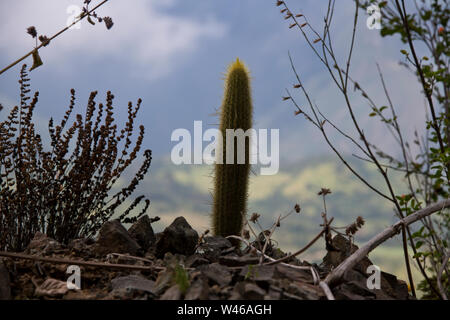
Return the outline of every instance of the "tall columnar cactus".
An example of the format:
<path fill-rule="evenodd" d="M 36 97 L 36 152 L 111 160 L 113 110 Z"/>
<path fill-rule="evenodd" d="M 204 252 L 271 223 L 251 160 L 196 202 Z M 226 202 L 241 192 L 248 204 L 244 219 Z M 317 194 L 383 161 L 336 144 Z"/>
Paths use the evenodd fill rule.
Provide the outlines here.
<path fill-rule="evenodd" d="M 244 132 L 252 127 L 252 104 L 249 72 L 245 65 L 238 59 L 228 67 L 225 82 L 225 90 L 220 111 L 220 126 L 219 128 L 223 138 L 223 143 L 218 144 L 218 155 L 222 149 L 223 161 L 221 165 L 218 160 L 215 165 L 214 179 L 213 212 L 213 230 L 216 235 L 226 236 L 231 235 L 239 235 L 242 228 L 242 215 L 246 213 L 248 188 L 250 168 L 250 146 L 247 137 L 245 140 L 245 164 L 238 164 L 237 157 L 238 148 L 237 144 L 238 140 L 233 138 L 234 141 L 227 141 L 227 129 L 242 129 Z M 234 143 L 234 163 L 230 164 L 225 160 L 227 159 L 226 148 L 227 143 Z"/>

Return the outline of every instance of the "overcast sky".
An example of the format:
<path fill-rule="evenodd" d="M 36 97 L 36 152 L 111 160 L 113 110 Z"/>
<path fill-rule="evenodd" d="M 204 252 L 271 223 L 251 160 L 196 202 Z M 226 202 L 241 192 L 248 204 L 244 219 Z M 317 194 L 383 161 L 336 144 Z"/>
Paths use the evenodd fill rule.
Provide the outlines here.
<path fill-rule="evenodd" d="M 280 154 L 283 159 L 293 159 L 330 152 L 315 128 L 299 116 L 295 117 L 293 105 L 281 100 L 286 88 L 291 88 L 295 80 L 287 58 L 290 51 L 307 90 L 324 113 L 342 127 L 352 132 L 344 102 L 317 58 L 311 52 L 298 30 L 289 29 L 289 21 L 284 20 L 273 0 L 235 0 L 223 1 L 201 0 L 145 0 L 125 1 L 111 0 L 96 11 L 101 16 L 112 16 L 114 27 L 109 31 L 102 25 L 93 26 L 83 20 L 80 29 L 69 30 L 39 51 L 44 65 L 31 72 L 32 90 L 40 90 L 40 100 L 35 113 L 38 126 L 44 131 L 50 116 L 60 120 L 69 102 L 69 90 L 74 87 L 77 92 L 77 111 L 83 113 L 90 90 L 99 90 L 99 101 L 109 89 L 114 93 L 119 122 L 124 122 L 127 102 L 143 98 L 139 121 L 146 126 L 145 147 L 152 149 L 156 157 L 169 153 L 174 144 L 170 139 L 172 131 L 177 128 L 193 129 L 193 120 L 202 120 L 209 125 L 217 124 L 217 119 L 211 115 L 220 104 L 223 90 L 223 74 L 228 64 L 238 56 L 249 66 L 252 76 L 255 128 L 280 128 Z M 399 65 L 401 44 L 397 38 L 381 38 L 377 30 L 369 30 L 366 26 L 366 14 L 360 11 L 351 75 L 366 89 L 380 106 L 386 103 L 376 70 L 376 62 L 382 68 L 394 102 L 403 118 L 402 124 L 409 132 L 423 122 L 422 101 L 415 78 Z M 50 36 L 64 27 L 71 14 L 68 10 L 72 5 L 81 6 L 82 0 L 9 0 L 0 2 L 0 68 L 4 67 L 31 49 L 35 41 L 25 32 L 28 26 L 34 25 L 39 33 Z M 349 45 L 354 11 L 353 0 L 338 0 L 332 30 L 339 61 L 344 62 Z M 357 95 L 353 95 L 356 111 L 360 116 L 366 133 L 370 133 L 373 141 L 391 150 L 395 150 L 382 126 L 367 117 L 369 110 L 366 102 Z M 303 13 L 317 29 L 321 29 L 327 1 L 309 0 L 298 1 L 288 0 L 288 4 L 295 13 Z M 7 107 L 17 104 L 19 90 L 17 82 L 20 64 L 0 76 L 0 102 Z M 334 139 L 343 150 L 351 151 L 341 139 Z M 298 103 L 306 105 L 304 97 L 298 94 Z M 0 119 L 5 118 L 7 114 L 4 110 L 0 115 Z M 25 62 L 30 66 L 33 62 L 29 57 Z"/>

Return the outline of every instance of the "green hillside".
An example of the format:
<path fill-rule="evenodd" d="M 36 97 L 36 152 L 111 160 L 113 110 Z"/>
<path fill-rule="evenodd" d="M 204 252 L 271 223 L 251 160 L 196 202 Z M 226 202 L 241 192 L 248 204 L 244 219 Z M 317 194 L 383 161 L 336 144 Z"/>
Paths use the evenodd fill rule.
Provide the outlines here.
<path fill-rule="evenodd" d="M 330 188 L 332 192 L 327 198 L 328 217 L 334 217 L 334 226 L 344 226 L 354 221 L 357 216 L 361 216 L 367 221 L 356 237 L 356 243 L 362 243 L 395 221 L 391 204 L 377 195 L 357 179 L 336 159 L 320 157 L 308 159 L 286 165 L 281 164 L 279 173 L 272 176 L 263 176 L 252 174 L 250 183 L 249 206 L 249 213 L 258 212 L 261 216 L 260 222 L 264 228 L 268 228 L 279 215 L 288 213 L 295 204 L 299 203 L 302 209 L 300 214 L 293 214 L 282 223 L 274 238 L 284 251 L 293 251 L 303 246 L 320 230 L 321 216 L 323 209 L 322 198 L 316 194 L 323 187 Z M 146 194 L 151 200 L 150 216 L 161 216 L 161 221 L 155 223 L 155 227 L 159 232 L 176 217 L 182 215 L 200 232 L 210 227 L 211 194 L 212 182 L 211 176 L 213 167 L 206 165 L 173 165 L 169 158 L 153 160 L 150 173 L 139 188 L 140 193 Z M 394 273 L 404 278 L 403 256 L 400 239 L 397 237 L 387 242 L 371 254 L 372 260 L 384 270 Z M 383 181 L 372 165 L 356 161 L 352 164 L 373 184 L 383 189 Z M 324 254 L 324 242 L 319 242 L 302 258 L 319 263 Z M 394 186 L 400 193 L 401 177 L 397 176 L 394 180 Z M 260 172 L 255 167 L 253 172 Z"/>

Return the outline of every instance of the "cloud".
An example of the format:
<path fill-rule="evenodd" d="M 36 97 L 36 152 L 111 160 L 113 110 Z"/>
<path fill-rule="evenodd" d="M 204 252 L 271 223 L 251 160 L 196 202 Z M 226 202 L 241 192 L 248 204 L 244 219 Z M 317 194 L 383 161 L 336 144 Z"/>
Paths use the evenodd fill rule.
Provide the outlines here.
<path fill-rule="evenodd" d="M 72 62 L 112 61 L 125 64 L 132 74 L 141 74 L 148 78 L 153 79 L 170 73 L 177 62 L 181 62 L 198 48 L 204 39 L 222 37 L 226 32 L 226 26 L 207 13 L 202 13 L 202 18 L 170 14 L 169 10 L 179 4 L 180 0 L 151 1 L 110 1 L 96 11 L 101 16 L 111 16 L 116 24 L 109 31 L 102 25 L 91 26 L 86 20 L 82 21 L 80 29 L 69 30 L 53 42 L 50 49 L 44 48 L 41 52 L 42 58 L 57 65 L 61 71 L 74 71 L 79 67 Z M 43 0 L 39 1 L 23 0 L 24 1 L 4 2 L 0 3 L 0 51 L 10 60 L 19 57 L 32 48 L 34 41 L 24 32 L 28 26 L 35 25 L 39 33 L 51 36 L 65 26 L 70 16 L 74 16 L 73 12 L 67 11 L 71 6 L 81 5 L 82 1 L 65 0 L 61 1 Z"/>

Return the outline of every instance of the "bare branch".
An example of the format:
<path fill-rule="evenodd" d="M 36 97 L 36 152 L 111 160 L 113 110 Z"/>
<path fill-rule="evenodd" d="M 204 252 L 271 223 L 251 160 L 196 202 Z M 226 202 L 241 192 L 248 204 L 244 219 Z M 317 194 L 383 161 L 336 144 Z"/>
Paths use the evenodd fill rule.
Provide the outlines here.
<path fill-rule="evenodd" d="M 366 256 L 371 251 L 387 240 L 401 231 L 402 226 L 406 227 L 415 222 L 434 213 L 450 207 L 450 198 L 433 204 L 410 215 L 402 219 L 393 225 L 387 228 L 367 242 L 365 245 L 360 248 L 344 261 L 337 267 L 326 277 L 325 281 L 328 285 L 332 286 L 338 283 L 343 277 L 346 272 L 351 269 Z"/>

